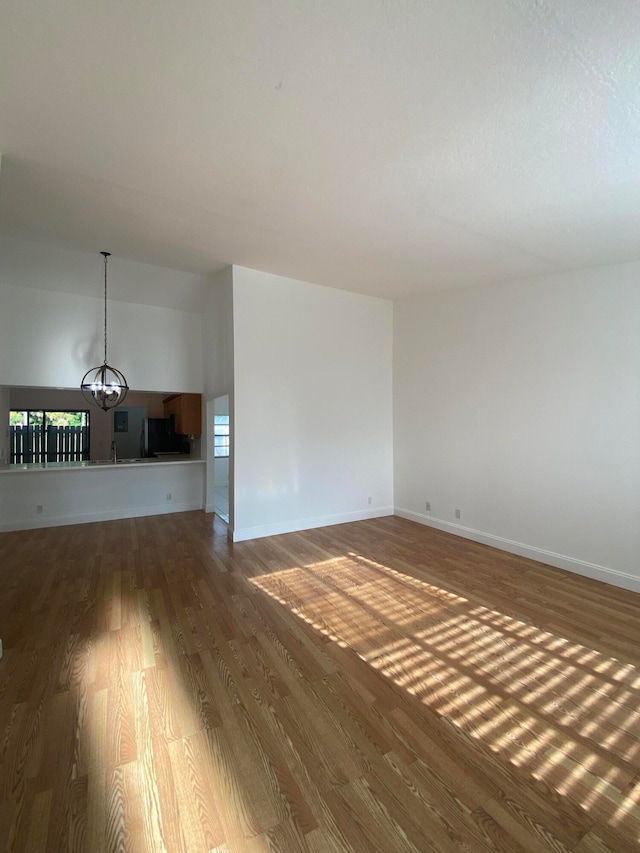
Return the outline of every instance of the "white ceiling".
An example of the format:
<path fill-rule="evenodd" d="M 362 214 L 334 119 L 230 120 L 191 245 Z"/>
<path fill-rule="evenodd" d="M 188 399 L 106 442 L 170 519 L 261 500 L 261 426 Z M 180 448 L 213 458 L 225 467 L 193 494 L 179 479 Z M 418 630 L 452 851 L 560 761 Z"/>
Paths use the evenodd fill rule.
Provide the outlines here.
<path fill-rule="evenodd" d="M 238 0 L 57 0 L 4 0 L 0 9 L 0 228 L 27 236 L 203 274 L 230 262 L 328 285 L 390 297 L 403 297 L 433 288 L 515 280 L 548 272 L 640 259 L 640 4 L 635 0 Z"/>

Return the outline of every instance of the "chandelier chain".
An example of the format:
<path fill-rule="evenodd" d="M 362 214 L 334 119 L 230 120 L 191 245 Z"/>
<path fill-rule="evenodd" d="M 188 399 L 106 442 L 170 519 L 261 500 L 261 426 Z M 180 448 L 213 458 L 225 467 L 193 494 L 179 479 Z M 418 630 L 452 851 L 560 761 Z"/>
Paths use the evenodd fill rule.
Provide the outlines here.
<path fill-rule="evenodd" d="M 122 404 L 129 390 L 126 379 L 122 373 L 108 364 L 107 337 L 108 326 L 107 321 L 107 308 L 108 294 L 107 290 L 108 266 L 108 260 L 110 252 L 101 252 L 104 259 L 104 361 L 101 366 L 90 369 L 83 378 L 80 386 L 83 396 L 88 402 L 97 406 L 105 411 Z"/>
<path fill-rule="evenodd" d="M 105 252 L 102 252 L 104 259 L 104 363 L 107 364 L 107 266 L 109 253 Z"/>

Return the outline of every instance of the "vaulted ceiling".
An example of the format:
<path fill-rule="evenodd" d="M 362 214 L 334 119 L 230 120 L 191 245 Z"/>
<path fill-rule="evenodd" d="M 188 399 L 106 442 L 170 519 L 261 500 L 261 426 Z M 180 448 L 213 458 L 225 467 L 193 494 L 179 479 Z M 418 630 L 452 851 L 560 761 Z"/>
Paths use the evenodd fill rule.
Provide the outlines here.
<path fill-rule="evenodd" d="M 518 280 L 550 272 L 640 259 L 640 5 L 634 0 L 280 0 L 142 0 L 132 4 L 119 0 L 5 0 L 0 8 L 0 229 L 96 252 L 107 246 L 114 255 L 201 274 L 231 262 L 332 286 L 389 297 L 404 297 L 431 289 Z"/>

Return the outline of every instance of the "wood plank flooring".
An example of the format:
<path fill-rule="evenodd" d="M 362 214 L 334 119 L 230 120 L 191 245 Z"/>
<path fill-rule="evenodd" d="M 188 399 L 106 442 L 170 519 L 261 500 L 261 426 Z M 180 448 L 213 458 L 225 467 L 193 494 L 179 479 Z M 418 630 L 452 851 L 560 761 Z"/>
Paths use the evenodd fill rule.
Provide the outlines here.
<path fill-rule="evenodd" d="M 640 850 L 640 596 L 444 534 L 397 518 L 378 519 L 237 544 L 228 543 L 224 525 L 201 512 L 0 534 L 0 631 L 6 651 L 0 666 L 0 851 L 288 851 L 382 851 L 542 851 L 596 853 Z"/>

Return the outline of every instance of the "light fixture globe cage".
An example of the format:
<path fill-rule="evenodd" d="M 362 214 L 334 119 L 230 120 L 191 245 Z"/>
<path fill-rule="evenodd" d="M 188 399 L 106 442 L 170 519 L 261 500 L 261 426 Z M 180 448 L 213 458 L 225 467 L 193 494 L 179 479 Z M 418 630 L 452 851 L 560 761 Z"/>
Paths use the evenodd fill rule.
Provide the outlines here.
<path fill-rule="evenodd" d="M 111 253 L 104 251 L 100 253 L 104 259 L 104 361 L 101 366 L 92 368 L 84 375 L 80 386 L 84 399 L 91 404 L 100 408 L 105 412 L 121 404 L 124 400 L 129 389 L 124 374 L 107 364 L 107 264 Z"/>
<path fill-rule="evenodd" d="M 81 385 L 81 391 L 86 401 L 106 411 L 119 405 L 123 402 L 129 389 L 123 373 L 105 363 L 99 367 L 91 368 L 84 376 Z"/>

